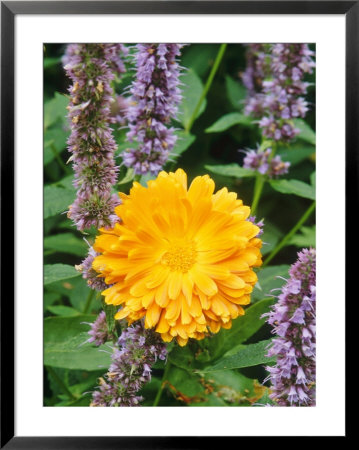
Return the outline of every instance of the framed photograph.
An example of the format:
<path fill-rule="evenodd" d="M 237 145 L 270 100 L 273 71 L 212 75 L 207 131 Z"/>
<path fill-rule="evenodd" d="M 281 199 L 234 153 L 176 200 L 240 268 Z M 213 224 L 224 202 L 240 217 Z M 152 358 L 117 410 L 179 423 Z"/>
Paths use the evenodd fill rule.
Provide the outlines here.
<path fill-rule="evenodd" d="M 275 1 L 143 1 L 5 2 L 1 4 L 1 448 L 199 448 L 214 439 L 263 436 L 347 436 L 345 409 L 345 288 L 351 269 L 345 252 L 346 214 L 357 193 L 359 2 L 331 1 L 307 2 Z"/>

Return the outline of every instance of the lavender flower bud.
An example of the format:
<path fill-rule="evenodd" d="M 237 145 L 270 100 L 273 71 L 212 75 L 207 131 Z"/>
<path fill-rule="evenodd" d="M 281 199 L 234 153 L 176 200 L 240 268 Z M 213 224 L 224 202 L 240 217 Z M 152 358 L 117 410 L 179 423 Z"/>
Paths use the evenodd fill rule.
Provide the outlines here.
<path fill-rule="evenodd" d="M 69 44 L 63 59 L 67 76 L 71 79 L 72 83 L 69 89 L 70 101 L 68 108 L 68 115 L 71 131 L 68 141 L 68 149 L 72 154 L 73 167 L 75 174 L 74 186 L 77 190 L 77 197 L 69 209 L 68 215 L 74 222 L 79 230 L 90 228 L 93 224 L 96 228 L 113 226 L 118 219 L 114 212 L 114 208 L 120 203 L 117 195 L 111 195 L 111 188 L 115 184 L 118 169 L 115 165 L 114 154 L 116 147 L 110 125 L 116 121 L 111 115 L 111 105 L 113 101 L 113 90 L 110 83 L 114 78 L 114 73 L 121 73 L 125 70 L 121 55 L 127 54 L 127 49 L 121 44 Z"/>
<path fill-rule="evenodd" d="M 106 319 L 106 315 L 103 310 L 98 316 L 94 322 L 90 324 L 91 328 L 88 333 L 91 337 L 86 341 L 89 343 L 93 343 L 97 346 L 103 345 L 108 341 L 113 339 L 113 335 L 109 333 L 108 327 Z"/>
<path fill-rule="evenodd" d="M 269 374 L 268 378 L 272 385 L 272 393 L 270 397 L 280 406 L 315 406 L 315 385 L 316 375 L 315 352 L 316 338 L 315 334 L 316 324 L 315 306 L 316 300 L 315 286 L 316 282 L 316 253 L 314 249 L 305 249 L 298 253 L 298 260 L 289 270 L 290 278 L 284 286 L 272 311 L 262 316 L 267 318 L 267 322 L 274 327 L 272 332 L 278 336 L 273 340 L 267 356 L 276 356 L 277 361 L 275 367 L 267 367 Z"/>
<path fill-rule="evenodd" d="M 179 83 L 180 68 L 177 61 L 182 45 L 178 44 L 137 44 L 135 57 L 137 70 L 136 77 L 130 90 L 131 95 L 129 107 L 127 111 L 127 118 L 129 125 L 127 137 L 130 142 L 137 141 L 138 146 L 124 151 L 123 160 L 125 165 L 134 169 L 136 174 L 158 173 L 166 162 L 170 152 L 173 148 L 177 138 L 174 134 L 174 127 L 167 127 L 172 118 L 176 118 L 179 104 L 182 98 Z"/>

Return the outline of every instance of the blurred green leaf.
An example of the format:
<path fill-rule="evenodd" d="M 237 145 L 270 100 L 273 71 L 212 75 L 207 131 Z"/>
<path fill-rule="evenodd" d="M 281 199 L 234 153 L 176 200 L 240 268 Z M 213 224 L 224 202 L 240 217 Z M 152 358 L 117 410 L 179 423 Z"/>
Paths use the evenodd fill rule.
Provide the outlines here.
<path fill-rule="evenodd" d="M 311 145 L 299 144 L 295 144 L 285 147 L 280 147 L 277 152 L 281 157 L 282 161 L 290 162 L 292 167 L 296 165 L 305 160 L 315 153 L 315 147 Z"/>
<path fill-rule="evenodd" d="M 209 366 L 204 369 L 203 372 L 211 372 L 232 369 L 236 369 L 255 366 L 261 364 L 267 364 L 275 361 L 275 358 L 270 358 L 266 357 L 268 350 L 268 346 L 272 340 L 266 340 L 258 343 L 246 345 L 234 355 L 228 356 L 223 358 L 216 362 L 213 366 Z"/>
<path fill-rule="evenodd" d="M 201 96 L 203 89 L 203 85 L 201 80 L 195 72 L 191 69 L 190 69 L 181 76 L 181 82 L 183 83 L 182 90 L 183 99 L 179 107 L 179 112 L 178 117 L 185 129 L 189 125 L 190 121 Z M 196 117 L 197 118 L 203 113 L 206 107 L 206 100 L 204 100 Z"/>
<path fill-rule="evenodd" d="M 276 227 L 270 223 L 265 223 L 263 229 L 264 230 L 262 236 L 261 234 L 261 238 L 263 245 L 261 251 L 262 255 L 265 255 L 271 252 L 274 248 L 282 235 L 281 231 Z"/>
<path fill-rule="evenodd" d="M 252 170 L 248 169 L 241 168 L 238 164 L 234 163 L 230 163 L 232 164 L 220 165 L 205 165 L 205 168 L 210 171 L 219 175 L 234 177 L 238 178 L 247 177 L 254 177 L 256 176 L 256 172 Z"/>
<path fill-rule="evenodd" d="M 235 80 L 228 75 L 225 77 L 226 83 L 226 88 L 227 96 L 231 103 L 234 108 L 238 109 L 242 109 L 243 107 L 243 101 L 245 100 L 246 96 L 246 90 L 242 83 L 238 80 L 239 81 Z"/>
<path fill-rule="evenodd" d="M 44 265 L 44 285 L 46 285 L 62 280 L 68 279 L 79 276 L 79 274 L 73 266 L 62 264 L 58 263 L 60 264 Z"/>
<path fill-rule="evenodd" d="M 198 375 L 189 373 L 183 369 L 179 368 L 180 367 L 171 366 L 169 370 L 167 379 L 171 385 L 175 387 L 178 392 L 186 396 L 195 397 L 195 396 L 200 397 L 204 393 L 204 388 L 200 383 Z M 200 398 L 197 399 L 200 400 Z"/>
<path fill-rule="evenodd" d="M 53 306 L 48 306 L 47 309 L 49 311 L 53 314 L 57 316 L 61 316 L 68 317 L 81 314 L 77 310 L 71 307 L 63 305 L 57 305 Z"/>
<path fill-rule="evenodd" d="M 55 158 L 55 154 L 60 155 L 66 146 L 67 133 L 60 127 L 55 128 L 47 129 L 44 135 L 44 164 L 45 166 L 51 162 Z"/>
<path fill-rule="evenodd" d="M 128 183 L 134 180 L 135 173 L 133 168 L 128 168 L 126 173 L 124 177 L 119 181 L 118 182 L 117 184 L 120 185 Z"/>
<path fill-rule="evenodd" d="M 296 129 L 297 127 L 300 131 L 300 133 L 297 137 L 300 139 L 310 143 L 314 145 L 316 145 L 316 137 L 315 133 L 305 121 L 301 119 L 294 119 L 293 121 Z"/>
<path fill-rule="evenodd" d="M 61 253 L 66 253 L 71 254 L 82 257 L 86 254 L 87 246 L 83 240 L 78 238 L 72 233 L 63 233 L 45 237 L 44 242 L 44 249 L 54 250 Z"/>
<path fill-rule="evenodd" d="M 56 122 L 59 119 L 64 122 L 67 115 L 67 111 L 66 107 L 68 106 L 69 102 L 68 98 L 64 95 L 63 95 L 55 91 L 55 97 L 45 103 L 44 108 L 44 127 L 45 129 Z"/>
<path fill-rule="evenodd" d="M 229 330 L 222 329 L 209 340 L 213 341 L 213 345 L 217 350 L 222 355 L 249 339 L 253 335 L 262 327 L 265 322 L 261 317 L 263 314 L 269 311 L 270 307 L 274 302 L 273 298 L 267 298 L 254 304 L 245 310 L 245 315 L 239 317 L 232 322 L 232 326 Z"/>
<path fill-rule="evenodd" d="M 224 131 L 235 125 L 241 124 L 242 125 L 249 126 L 253 125 L 251 119 L 240 113 L 234 112 L 225 115 L 218 119 L 215 123 L 205 130 L 206 133 L 212 133 Z"/>
<path fill-rule="evenodd" d="M 56 292 L 52 292 L 46 291 L 44 293 L 44 309 L 45 309 L 49 306 L 50 306 L 61 298 L 61 297 L 60 293 Z"/>
<path fill-rule="evenodd" d="M 175 133 L 178 137 L 178 138 L 174 147 L 172 151 L 171 152 L 171 156 L 175 156 L 176 157 L 180 155 L 190 147 L 195 140 L 196 138 L 195 136 L 187 133 L 181 130 L 180 130 L 175 132 Z"/>
<path fill-rule="evenodd" d="M 257 273 L 258 277 L 258 282 L 253 291 L 251 295 L 252 297 L 252 302 L 256 302 L 262 299 L 271 294 L 271 290 L 281 288 L 285 282 L 282 278 L 288 277 L 289 265 L 280 265 L 276 266 L 272 266 L 266 267 L 262 269 Z M 257 288 L 259 283 L 260 288 L 261 289 Z M 276 293 L 272 295 L 278 295 Z"/>
<path fill-rule="evenodd" d="M 44 219 L 65 212 L 73 202 L 75 197 L 75 193 L 74 190 L 63 188 L 56 186 L 51 185 L 49 186 L 45 186 L 44 191 Z"/>
<path fill-rule="evenodd" d="M 89 326 L 82 322 L 92 323 L 96 317 L 92 315 L 80 315 L 71 317 L 52 317 L 44 319 L 44 364 L 50 366 L 78 370 L 94 371 L 103 368 L 105 373 L 111 362 L 111 351 L 106 345 L 99 347 L 95 347 L 88 343 L 84 344 L 89 337 L 88 332 Z"/>
<path fill-rule="evenodd" d="M 44 60 L 44 69 L 47 69 L 61 63 L 61 57 L 45 57 Z"/>
<path fill-rule="evenodd" d="M 310 176 L 310 180 L 311 184 L 314 188 L 315 190 L 316 188 L 316 172 L 314 171 Z"/>
<path fill-rule="evenodd" d="M 315 191 L 314 187 L 301 181 L 297 180 L 291 180 L 282 179 L 278 180 L 270 180 L 269 182 L 273 189 L 284 194 L 293 194 L 302 197 L 310 199 L 315 200 Z"/>
<path fill-rule="evenodd" d="M 289 242 L 288 245 L 294 245 L 298 247 L 304 248 L 305 247 L 315 247 L 316 243 L 316 229 L 315 225 L 311 227 L 307 227 L 303 226 L 296 235 L 295 234 Z"/>
<path fill-rule="evenodd" d="M 201 77 L 205 76 L 208 71 L 213 63 L 217 54 L 218 50 L 218 46 L 211 44 L 201 44 L 196 46 L 191 45 L 187 47 L 183 55 L 181 63 L 185 67 L 190 67 Z"/>

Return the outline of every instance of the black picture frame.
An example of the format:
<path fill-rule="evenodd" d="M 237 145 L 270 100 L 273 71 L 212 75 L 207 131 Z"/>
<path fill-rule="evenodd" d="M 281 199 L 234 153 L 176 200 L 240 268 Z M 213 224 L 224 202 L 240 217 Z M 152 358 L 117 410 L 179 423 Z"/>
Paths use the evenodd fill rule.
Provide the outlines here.
<path fill-rule="evenodd" d="M 359 117 L 359 1 L 235 1 L 29 1 L 1 1 L 1 219 L 1 365 L 1 448 L 12 449 L 75 449 L 150 448 L 200 448 L 211 444 L 217 446 L 224 437 L 140 437 L 27 437 L 14 435 L 14 343 L 12 337 L 14 333 L 14 230 L 13 224 L 14 210 L 14 69 L 14 56 L 15 16 L 21 14 L 209 14 L 215 15 L 224 14 L 334 14 L 345 15 L 346 23 L 346 236 L 349 236 L 349 212 L 352 206 L 357 204 L 358 181 L 359 135 L 357 129 Z M 346 292 L 350 291 L 349 281 L 354 279 L 354 263 L 350 268 L 348 252 L 346 252 Z M 351 241 L 351 255 L 353 250 Z"/>

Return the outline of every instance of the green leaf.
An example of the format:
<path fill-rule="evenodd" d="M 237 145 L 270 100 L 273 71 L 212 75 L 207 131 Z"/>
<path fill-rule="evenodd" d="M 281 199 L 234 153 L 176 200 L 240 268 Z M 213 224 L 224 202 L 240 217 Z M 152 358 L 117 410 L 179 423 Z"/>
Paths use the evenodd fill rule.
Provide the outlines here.
<path fill-rule="evenodd" d="M 291 146 L 282 147 L 278 148 L 277 152 L 281 157 L 282 161 L 290 162 L 292 167 L 298 164 L 304 160 L 315 154 L 315 147 L 311 145 L 299 144 L 289 145 Z"/>
<path fill-rule="evenodd" d="M 74 255 L 83 257 L 86 253 L 87 246 L 83 240 L 78 238 L 72 233 L 63 233 L 45 237 L 44 242 L 44 249 L 54 250 L 61 253 L 66 253 Z"/>
<path fill-rule="evenodd" d="M 181 58 L 181 64 L 185 67 L 189 67 L 193 69 L 199 76 L 204 77 L 209 70 L 215 59 L 218 52 L 218 46 L 211 44 L 202 44 L 198 45 L 186 47 L 186 50 Z"/>
<path fill-rule="evenodd" d="M 242 109 L 244 99 L 246 98 L 246 90 L 242 83 L 239 82 L 239 80 L 237 81 L 227 75 L 225 79 L 226 81 L 226 88 L 227 96 L 231 103 L 234 108 L 238 109 Z"/>
<path fill-rule="evenodd" d="M 259 270 L 258 274 L 258 282 L 255 287 L 251 295 L 252 297 L 252 302 L 256 302 L 262 299 L 271 294 L 271 289 L 278 289 L 282 287 L 285 282 L 282 278 L 288 277 L 289 265 L 279 265 L 277 266 L 270 266 Z M 260 285 L 260 289 L 258 288 L 258 284 Z M 276 295 L 277 293 L 273 294 Z"/>
<path fill-rule="evenodd" d="M 261 328 L 266 321 L 260 317 L 264 314 L 269 311 L 270 307 L 274 302 L 274 298 L 267 298 L 260 301 L 247 308 L 244 315 L 239 317 L 232 322 L 232 327 L 228 330 L 222 329 L 209 340 L 213 342 L 213 347 L 218 347 L 217 350 L 222 355 L 247 340 Z"/>
<path fill-rule="evenodd" d="M 256 172 L 252 170 L 248 169 L 241 168 L 238 164 L 234 163 L 230 163 L 232 164 L 220 165 L 205 165 L 205 168 L 210 171 L 216 174 L 225 176 L 229 176 L 238 178 L 247 177 L 254 177 L 256 176 Z"/>
<path fill-rule="evenodd" d="M 45 186 L 44 191 L 44 219 L 60 214 L 67 210 L 74 200 L 75 196 L 74 190 L 67 189 L 51 185 L 52 186 Z"/>
<path fill-rule="evenodd" d="M 270 180 L 269 182 L 273 189 L 284 194 L 292 194 L 313 200 L 315 200 L 315 188 L 310 185 L 298 180 L 290 180 L 283 179 L 279 180 Z"/>
<path fill-rule="evenodd" d="M 282 235 L 281 231 L 276 227 L 273 225 L 269 223 L 265 223 L 263 229 L 264 230 L 262 235 L 261 238 L 263 245 L 261 249 L 262 256 L 263 255 L 265 255 L 271 252 L 274 248 Z"/>
<path fill-rule="evenodd" d="M 50 306 L 57 301 L 60 300 L 61 296 L 60 293 L 56 292 L 52 292 L 46 291 L 44 293 L 44 307 L 46 310 L 48 306 Z"/>
<path fill-rule="evenodd" d="M 181 82 L 183 83 L 182 90 L 183 100 L 179 107 L 179 112 L 178 116 L 185 129 L 189 124 L 191 119 L 200 98 L 203 90 L 203 85 L 201 80 L 195 72 L 191 68 L 181 76 Z M 197 118 L 203 113 L 206 107 L 206 100 L 204 100 L 196 117 Z"/>
<path fill-rule="evenodd" d="M 57 128 L 52 128 L 47 130 L 44 134 L 45 146 L 47 141 L 53 141 L 53 145 L 55 146 L 56 151 L 60 154 L 66 147 L 66 141 L 69 133 L 65 131 L 62 127 L 55 127 Z"/>
<path fill-rule="evenodd" d="M 89 337 L 88 333 L 89 327 L 85 322 L 92 323 L 96 317 L 92 315 L 80 315 L 71 317 L 51 317 L 44 320 L 44 364 L 50 366 L 75 370 L 80 370 L 93 371 L 103 368 L 104 372 L 107 370 L 111 362 L 110 349 L 106 346 L 96 347 L 88 343 L 84 344 Z"/>
<path fill-rule="evenodd" d="M 116 184 L 120 185 L 128 183 L 134 180 L 135 173 L 133 168 L 128 168 L 126 173 L 124 177 Z"/>
<path fill-rule="evenodd" d="M 310 176 L 310 180 L 311 184 L 314 188 L 315 190 L 316 188 L 316 172 L 314 171 Z"/>
<path fill-rule="evenodd" d="M 45 57 L 44 60 L 44 69 L 46 69 L 54 66 L 61 63 L 61 57 Z"/>
<path fill-rule="evenodd" d="M 287 245 L 294 245 L 301 248 L 306 247 L 315 247 L 316 243 L 316 227 L 315 225 L 311 227 L 307 227 L 303 226 L 296 235 L 294 235 Z"/>
<path fill-rule="evenodd" d="M 69 102 L 68 98 L 60 93 L 56 92 L 54 98 L 45 103 L 44 108 L 44 125 L 45 129 L 56 122 L 59 119 L 64 122 L 67 115 L 67 111 L 66 107 L 68 106 Z"/>
<path fill-rule="evenodd" d="M 196 138 L 195 136 L 180 130 L 181 131 L 176 131 L 175 133 L 178 137 L 178 138 L 174 147 L 172 151 L 171 152 L 171 156 L 173 156 L 177 157 L 180 155 L 190 147 L 195 140 Z"/>
<path fill-rule="evenodd" d="M 72 278 L 79 276 L 79 274 L 73 266 L 62 264 L 58 264 L 46 265 L 44 267 L 44 285 L 46 285 L 59 281 Z"/>
<path fill-rule="evenodd" d="M 237 112 L 233 112 L 225 115 L 220 118 L 215 123 L 205 130 L 206 133 L 212 133 L 224 131 L 235 125 L 242 124 L 240 125 L 251 126 L 253 122 L 246 116 L 242 114 Z"/>
<path fill-rule="evenodd" d="M 297 137 L 300 139 L 310 143 L 314 145 L 316 145 L 316 137 L 315 133 L 311 128 L 304 120 L 300 119 L 294 119 L 293 121 L 296 129 L 297 127 L 300 131 L 300 133 Z"/>
<path fill-rule="evenodd" d="M 268 351 L 268 346 L 271 342 L 271 340 L 266 340 L 258 343 L 246 345 L 234 355 L 228 356 L 221 359 L 217 361 L 215 365 L 207 367 L 203 372 L 212 372 L 224 370 L 235 369 L 250 367 L 262 364 L 268 364 L 275 361 L 275 357 L 268 358 L 266 355 Z"/>
<path fill-rule="evenodd" d="M 79 311 L 71 307 L 64 305 L 57 305 L 53 306 L 48 306 L 47 309 L 49 311 L 53 314 L 58 316 L 71 317 L 69 316 L 79 315 Z"/>
<path fill-rule="evenodd" d="M 187 396 L 193 397 L 197 396 L 198 397 L 202 395 L 204 391 L 204 387 L 200 383 L 198 375 L 194 374 L 190 374 L 183 369 L 179 368 L 180 367 L 171 366 L 169 370 L 167 379 L 171 385 L 175 387 L 177 391 Z"/>

